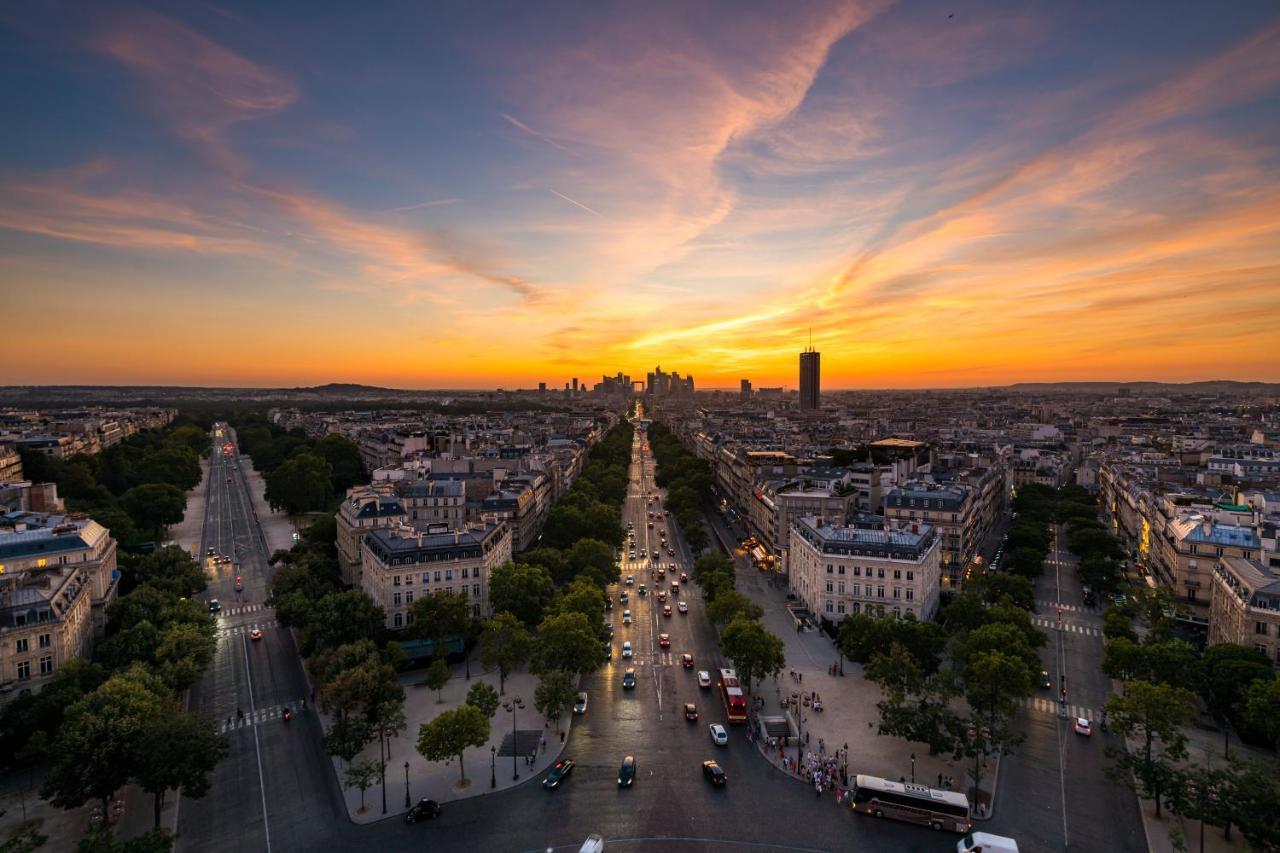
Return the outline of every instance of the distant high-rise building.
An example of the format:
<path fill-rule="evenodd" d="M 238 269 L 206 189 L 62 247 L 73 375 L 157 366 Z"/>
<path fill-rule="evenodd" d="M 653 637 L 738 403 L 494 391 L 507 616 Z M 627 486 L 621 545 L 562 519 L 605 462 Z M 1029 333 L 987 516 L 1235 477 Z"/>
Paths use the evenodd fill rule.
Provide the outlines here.
<path fill-rule="evenodd" d="M 573 396 L 576 397 L 578 396 L 579 386 L 579 381 L 577 377 L 572 378 L 572 388 Z"/>
<path fill-rule="evenodd" d="M 748 379 L 742 379 L 740 382 L 740 396 L 742 400 L 747 400 L 751 398 L 752 394 L 752 382 Z"/>
<path fill-rule="evenodd" d="M 538 390 L 540 395 L 545 396 L 547 390 L 547 386 L 546 382 L 539 382 L 538 386 Z"/>
<path fill-rule="evenodd" d="M 800 372 L 800 407 L 801 411 L 817 410 L 820 406 L 820 354 L 810 346 L 800 354 L 799 368 Z"/>

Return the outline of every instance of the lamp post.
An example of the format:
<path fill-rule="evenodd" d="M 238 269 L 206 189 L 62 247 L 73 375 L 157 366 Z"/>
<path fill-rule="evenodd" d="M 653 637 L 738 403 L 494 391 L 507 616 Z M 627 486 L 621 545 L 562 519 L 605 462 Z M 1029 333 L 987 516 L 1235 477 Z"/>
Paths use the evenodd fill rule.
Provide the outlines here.
<path fill-rule="evenodd" d="M 504 708 L 512 714 L 512 726 L 513 742 L 512 746 L 513 770 L 513 782 L 520 778 L 516 761 L 518 752 L 516 723 L 517 711 L 524 708 L 524 704 L 520 696 L 516 696 L 511 700 L 502 703 Z"/>
<path fill-rule="evenodd" d="M 491 745 L 491 789 L 496 788 L 496 745 Z"/>
<path fill-rule="evenodd" d="M 911 764 L 911 780 L 914 784 L 916 780 L 915 772 L 916 764 L 916 755 L 913 751 L 910 756 Z"/>
<path fill-rule="evenodd" d="M 405 807 L 410 808 L 409 768 L 410 766 L 407 759 L 404 763 L 405 777 Z"/>

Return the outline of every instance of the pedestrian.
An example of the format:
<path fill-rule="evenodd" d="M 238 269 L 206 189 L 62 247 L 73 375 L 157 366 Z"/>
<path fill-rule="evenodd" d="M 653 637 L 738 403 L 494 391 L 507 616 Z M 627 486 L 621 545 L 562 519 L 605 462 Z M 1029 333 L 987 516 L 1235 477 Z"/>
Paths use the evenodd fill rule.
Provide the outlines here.
<path fill-rule="evenodd" d="M 565 738 L 565 734 L 562 730 L 559 735 L 560 742 L 564 744 Z"/>
<path fill-rule="evenodd" d="M 942 775 L 939 771 L 937 779 L 937 787 L 941 788 L 943 779 Z"/>
<path fill-rule="evenodd" d="M 899 780 L 901 784 L 905 784 L 906 781 L 905 776 L 900 776 L 900 780 Z"/>

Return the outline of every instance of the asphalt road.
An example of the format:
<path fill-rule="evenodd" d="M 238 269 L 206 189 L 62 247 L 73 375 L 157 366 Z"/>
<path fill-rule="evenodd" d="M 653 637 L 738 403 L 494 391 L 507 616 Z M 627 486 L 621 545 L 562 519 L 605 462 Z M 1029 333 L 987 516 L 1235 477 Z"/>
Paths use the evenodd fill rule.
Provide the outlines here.
<path fill-rule="evenodd" d="M 331 821 L 339 804 L 336 782 L 320 744 L 321 730 L 314 713 L 301 711 L 301 700 L 309 694 L 301 663 L 289 631 L 276 623 L 273 612 L 264 605 L 269 589 L 268 547 L 253 510 L 233 433 L 225 427 L 215 441 L 200 554 L 203 558 L 209 551 L 233 557 L 233 563 L 214 566 L 204 600 L 217 599 L 222 609 L 218 616 L 218 646 L 213 660 L 190 694 L 189 709 L 213 718 L 230 743 L 229 756 L 215 769 L 208 794 L 201 799 L 181 798 L 178 807 L 178 850 L 223 851 L 301 849 L 313 839 L 316 821 Z M 284 705 L 295 711 L 289 723 L 281 720 Z M 222 453 L 222 443 L 232 444 L 230 455 Z M 261 630 L 262 639 L 252 640 L 250 631 Z"/>
<path fill-rule="evenodd" d="M 989 824 L 991 830 L 1015 836 L 1023 850 L 1066 851 L 1142 851 L 1148 849 L 1134 792 L 1107 779 L 1104 771 L 1111 762 L 1105 755 L 1106 745 L 1116 742 L 1114 735 L 1101 732 L 1099 712 L 1110 690 L 1110 681 L 1101 671 L 1103 645 L 1100 611 L 1083 607 L 1083 593 L 1075 571 L 1075 560 L 1059 537 L 1055 536 L 1044 574 L 1035 585 L 1040 619 L 1048 622 L 1049 643 L 1040 651 L 1054 688 L 1038 691 L 1042 706 L 1056 704 L 1065 677 L 1068 716 L 1031 707 L 1021 714 L 1027 739 L 1002 764 L 997 814 Z M 1072 730 L 1071 711 L 1083 713 L 1094 725 L 1093 735 L 1085 738 Z M 1063 631 L 1056 628 L 1058 604 L 1062 605 Z"/>

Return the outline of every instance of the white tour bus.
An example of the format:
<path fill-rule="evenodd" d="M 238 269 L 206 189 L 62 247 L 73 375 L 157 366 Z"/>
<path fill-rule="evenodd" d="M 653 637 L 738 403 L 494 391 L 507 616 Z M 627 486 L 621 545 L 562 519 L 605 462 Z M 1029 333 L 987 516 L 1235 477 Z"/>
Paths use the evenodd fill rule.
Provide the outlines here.
<path fill-rule="evenodd" d="M 966 834 L 971 828 L 971 809 L 967 797 L 961 793 L 934 789 L 922 784 L 894 782 L 877 777 L 858 774 L 853 792 L 852 805 L 853 810 L 879 817 L 893 818 L 931 827 L 936 830 L 945 829 Z"/>

